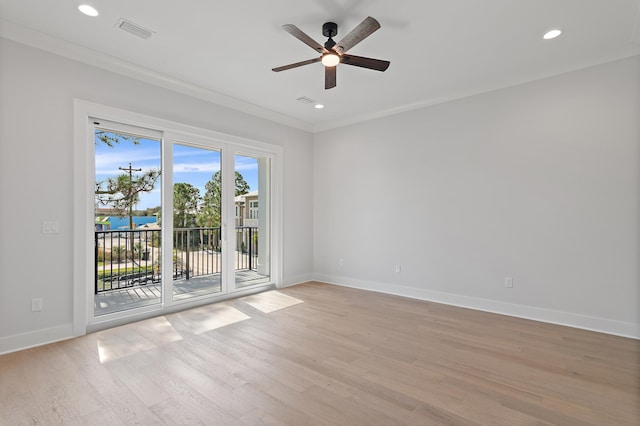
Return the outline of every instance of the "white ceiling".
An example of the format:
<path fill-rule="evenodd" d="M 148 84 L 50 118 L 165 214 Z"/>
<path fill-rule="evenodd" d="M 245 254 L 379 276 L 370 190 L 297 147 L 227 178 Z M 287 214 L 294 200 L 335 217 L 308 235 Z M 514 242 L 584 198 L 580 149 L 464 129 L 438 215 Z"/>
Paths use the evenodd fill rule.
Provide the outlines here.
<path fill-rule="evenodd" d="M 100 16 L 91 19 L 76 10 L 79 0 L 0 0 L 0 35 L 133 76 L 307 130 L 316 131 L 515 84 L 622 58 L 640 54 L 640 0 L 373 0 L 276 0 L 222 1 L 200 0 L 86 0 L 100 11 Z M 383 27 L 348 52 L 356 55 L 391 60 L 391 65 L 385 73 L 339 64 L 336 89 L 324 90 L 323 66 L 318 63 L 278 73 L 271 72 L 271 68 L 313 58 L 317 55 L 312 49 L 282 30 L 282 24 L 294 24 L 318 42 L 325 43 L 320 28 L 325 21 L 335 21 L 339 27 L 338 40 L 368 16 L 376 18 Z M 142 40 L 115 27 L 120 18 L 126 18 L 155 32 L 149 40 Z M 557 40 L 544 41 L 541 34 L 552 27 L 561 27 L 565 32 Z M 295 101 L 303 95 L 325 105 L 322 111 Z"/>

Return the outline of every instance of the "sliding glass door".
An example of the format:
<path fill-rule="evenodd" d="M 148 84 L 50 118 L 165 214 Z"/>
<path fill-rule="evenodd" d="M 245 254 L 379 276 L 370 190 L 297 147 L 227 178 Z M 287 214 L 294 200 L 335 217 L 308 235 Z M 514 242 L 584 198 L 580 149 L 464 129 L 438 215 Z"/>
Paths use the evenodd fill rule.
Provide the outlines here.
<path fill-rule="evenodd" d="M 236 154 L 234 158 L 236 180 L 234 209 L 235 217 L 235 287 L 240 288 L 270 281 L 270 175 L 270 158 L 265 156 L 253 156 Z"/>
<path fill-rule="evenodd" d="M 272 280 L 272 155 L 239 148 L 224 141 L 171 131 L 165 132 L 103 120 L 91 119 L 95 166 L 95 179 L 92 240 L 95 254 L 92 265 L 93 318 L 128 316 L 127 312 L 160 309 L 193 300 L 205 300 L 270 284 Z"/>
<path fill-rule="evenodd" d="M 161 134 L 150 130 L 94 119 L 93 143 L 95 147 L 94 234 L 94 280 L 93 284 L 95 317 L 128 309 L 147 306 L 161 303 L 163 290 L 159 283 L 160 235 L 159 226 L 159 215 L 161 208 Z"/>
<path fill-rule="evenodd" d="M 173 230 L 172 275 L 174 300 L 181 300 L 192 297 L 222 292 L 223 264 L 223 249 L 221 230 L 222 208 L 221 185 L 221 151 L 217 149 L 190 145 L 186 143 L 173 143 Z"/>

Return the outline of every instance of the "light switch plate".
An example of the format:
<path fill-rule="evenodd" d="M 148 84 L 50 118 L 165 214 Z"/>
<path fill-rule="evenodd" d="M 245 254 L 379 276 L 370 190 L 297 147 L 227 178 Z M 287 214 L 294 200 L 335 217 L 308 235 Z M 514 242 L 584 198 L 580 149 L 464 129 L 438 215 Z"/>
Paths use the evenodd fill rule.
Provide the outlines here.
<path fill-rule="evenodd" d="M 32 312 L 35 312 L 42 311 L 43 307 L 43 299 L 41 298 L 33 298 L 31 302 L 31 308 Z"/>

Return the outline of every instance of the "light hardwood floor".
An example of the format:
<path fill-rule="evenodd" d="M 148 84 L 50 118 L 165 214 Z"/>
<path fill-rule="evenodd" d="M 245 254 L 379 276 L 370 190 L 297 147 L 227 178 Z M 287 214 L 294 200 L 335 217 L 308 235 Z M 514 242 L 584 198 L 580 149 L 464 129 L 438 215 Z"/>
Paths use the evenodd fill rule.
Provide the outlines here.
<path fill-rule="evenodd" d="M 168 315 L 29 350 L 0 356 L 0 425 L 39 424 L 102 425 L 161 424 L 249 425 L 260 424 L 309 425 L 640 425 L 640 341 L 454 307 L 318 283 L 310 283 Z"/>

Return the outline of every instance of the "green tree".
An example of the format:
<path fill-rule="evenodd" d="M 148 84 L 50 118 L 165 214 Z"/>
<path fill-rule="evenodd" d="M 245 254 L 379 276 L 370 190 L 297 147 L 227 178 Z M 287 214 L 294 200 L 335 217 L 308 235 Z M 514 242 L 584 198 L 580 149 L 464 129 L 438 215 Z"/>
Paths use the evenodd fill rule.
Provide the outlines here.
<path fill-rule="evenodd" d="M 175 183 L 173 190 L 174 222 L 174 227 L 178 228 L 179 227 L 186 228 L 194 225 L 199 201 L 201 200 L 199 189 L 188 183 Z"/>
<path fill-rule="evenodd" d="M 155 216 L 156 218 L 156 222 L 159 226 L 161 222 L 161 206 L 155 206 L 157 207 L 148 208 L 144 210 L 138 210 L 136 211 L 136 215 L 143 216 L 149 216 L 147 217 Z"/>
<path fill-rule="evenodd" d="M 197 217 L 197 222 L 199 226 L 206 227 L 216 227 L 220 226 L 221 203 L 221 174 L 218 170 L 205 185 L 205 194 L 203 198 L 203 206 Z M 235 196 L 243 195 L 249 192 L 249 185 L 238 171 L 235 171 Z"/>
<path fill-rule="evenodd" d="M 156 169 L 151 169 L 141 174 L 132 174 L 131 163 L 128 169 L 130 173 L 124 173 L 115 177 L 108 178 L 106 181 L 96 182 L 95 196 L 99 204 L 112 207 L 122 212 L 127 211 L 129 218 L 129 229 L 133 229 L 133 206 L 139 202 L 140 193 L 149 192 L 153 190 L 160 175 L 160 171 Z M 131 249 L 133 253 L 133 239 L 131 239 Z"/>
<path fill-rule="evenodd" d="M 155 206 L 157 207 L 151 207 L 141 211 L 140 212 L 142 216 L 153 216 L 160 213 L 161 207 L 159 206 Z"/>
<path fill-rule="evenodd" d="M 238 196 L 246 194 L 249 192 L 250 188 L 249 184 L 245 181 L 242 175 L 237 171 L 235 171 L 235 196 Z"/>
<path fill-rule="evenodd" d="M 140 143 L 138 137 L 132 135 L 118 134 L 101 130 L 96 130 L 94 135 L 95 139 L 95 144 L 102 143 L 110 147 L 112 147 L 123 140 L 129 141 L 136 145 Z"/>

